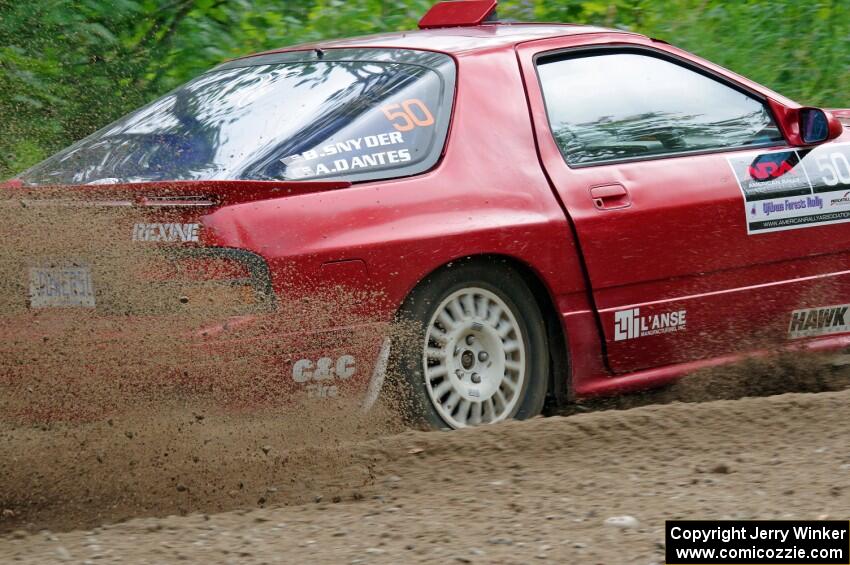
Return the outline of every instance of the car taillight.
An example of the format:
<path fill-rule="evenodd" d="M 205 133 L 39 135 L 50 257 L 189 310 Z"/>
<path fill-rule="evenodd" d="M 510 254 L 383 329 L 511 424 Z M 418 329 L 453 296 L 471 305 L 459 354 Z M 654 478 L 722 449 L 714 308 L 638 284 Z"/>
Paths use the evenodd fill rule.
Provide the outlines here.
<path fill-rule="evenodd" d="M 250 279 L 252 275 L 250 267 L 241 261 L 228 257 L 218 257 L 214 256 L 200 257 L 191 255 L 185 256 L 181 254 L 169 254 L 151 262 L 145 270 L 148 280 L 162 282 L 187 282 L 221 281 L 230 282 L 245 279 Z"/>
<path fill-rule="evenodd" d="M 175 262 L 177 278 L 189 282 L 212 281 L 228 281 L 233 282 L 239 280 L 248 281 L 252 276 L 250 268 L 245 264 L 232 258 L 211 256 L 205 257 L 194 257 L 190 256 L 182 258 Z"/>
<path fill-rule="evenodd" d="M 200 313 L 242 314 L 260 310 L 266 311 L 274 306 L 274 298 L 268 266 L 260 256 L 242 250 L 223 248 L 195 248 L 166 251 L 142 267 L 142 275 L 151 285 L 152 294 L 165 298 L 165 304 L 169 304 L 174 308 Z"/>

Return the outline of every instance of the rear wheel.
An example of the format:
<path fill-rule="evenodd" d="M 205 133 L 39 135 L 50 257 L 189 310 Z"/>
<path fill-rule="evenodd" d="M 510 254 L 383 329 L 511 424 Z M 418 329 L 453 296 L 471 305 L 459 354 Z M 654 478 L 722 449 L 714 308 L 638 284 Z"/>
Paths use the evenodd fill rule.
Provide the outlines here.
<path fill-rule="evenodd" d="M 402 310 L 403 316 L 417 325 L 415 346 L 404 348 L 400 366 L 412 394 L 414 418 L 431 426 L 457 428 L 497 422 L 512 418 L 523 419 L 540 414 L 545 397 L 548 372 L 548 355 L 544 323 L 535 299 L 517 272 L 506 265 L 490 264 L 467 264 L 444 270 L 426 279 L 409 297 Z"/>

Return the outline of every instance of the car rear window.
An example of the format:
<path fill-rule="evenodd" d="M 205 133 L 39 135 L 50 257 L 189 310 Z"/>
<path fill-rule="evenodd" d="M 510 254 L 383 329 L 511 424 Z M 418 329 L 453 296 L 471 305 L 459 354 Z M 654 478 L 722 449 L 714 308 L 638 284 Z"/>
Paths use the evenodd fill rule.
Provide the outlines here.
<path fill-rule="evenodd" d="M 435 165 L 441 154 L 449 124 L 454 90 L 455 66 L 450 56 L 413 50 L 345 49 L 298 51 L 252 57 L 227 63 L 206 73 L 160 99 L 106 127 L 30 169 L 18 177 L 27 184 L 102 184 L 181 180 L 293 180 L 338 179 L 357 181 L 408 176 L 426 171 Z"/>

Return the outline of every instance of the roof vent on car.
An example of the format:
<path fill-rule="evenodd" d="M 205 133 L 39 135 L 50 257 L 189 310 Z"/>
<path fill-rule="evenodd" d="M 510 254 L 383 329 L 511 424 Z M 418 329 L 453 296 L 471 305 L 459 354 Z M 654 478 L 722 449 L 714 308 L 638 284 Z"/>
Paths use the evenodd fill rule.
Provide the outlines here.
<path fill-rule="evenodd" d="M 497 0 L 453 0 L 439 2 L 432 7 L 419 22 L 419 29 L 471 26 L 479 25 L 486 21 L 495 21 L 495 13 L 498 2 Z"/>

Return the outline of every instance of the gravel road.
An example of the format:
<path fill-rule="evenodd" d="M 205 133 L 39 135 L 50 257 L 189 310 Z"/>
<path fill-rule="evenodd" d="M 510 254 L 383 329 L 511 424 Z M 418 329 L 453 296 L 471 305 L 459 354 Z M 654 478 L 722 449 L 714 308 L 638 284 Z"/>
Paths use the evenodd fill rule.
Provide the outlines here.
<path fill-rule="evenodd" d="M 847 519 L 850 506 L 850 439 L 847 424 L 850 389 L 691 403 L 671 402 L 670 390 L 648 400 L 668 403 L 550 417 L 449 433 L 412 431 L 355 437 L 296 447 L 265 417 L 241 418 L 173 416 L 128 438 L 120 423 L 45 429 L 19 429 L 0 432 L 1 449 L 17 453 L 1 464 L 0 504 L 5 505 L 0 542 L 0 562 L 164 563 L 198 560 L 207 563 L 538 563 L 663 563 L 663 521 L 674 518 L 733 519 Z M 680 397 L 707 387 L 690 385 L 674 393 Z M 818 376 L 820 390 L 839 386 Z"/>

